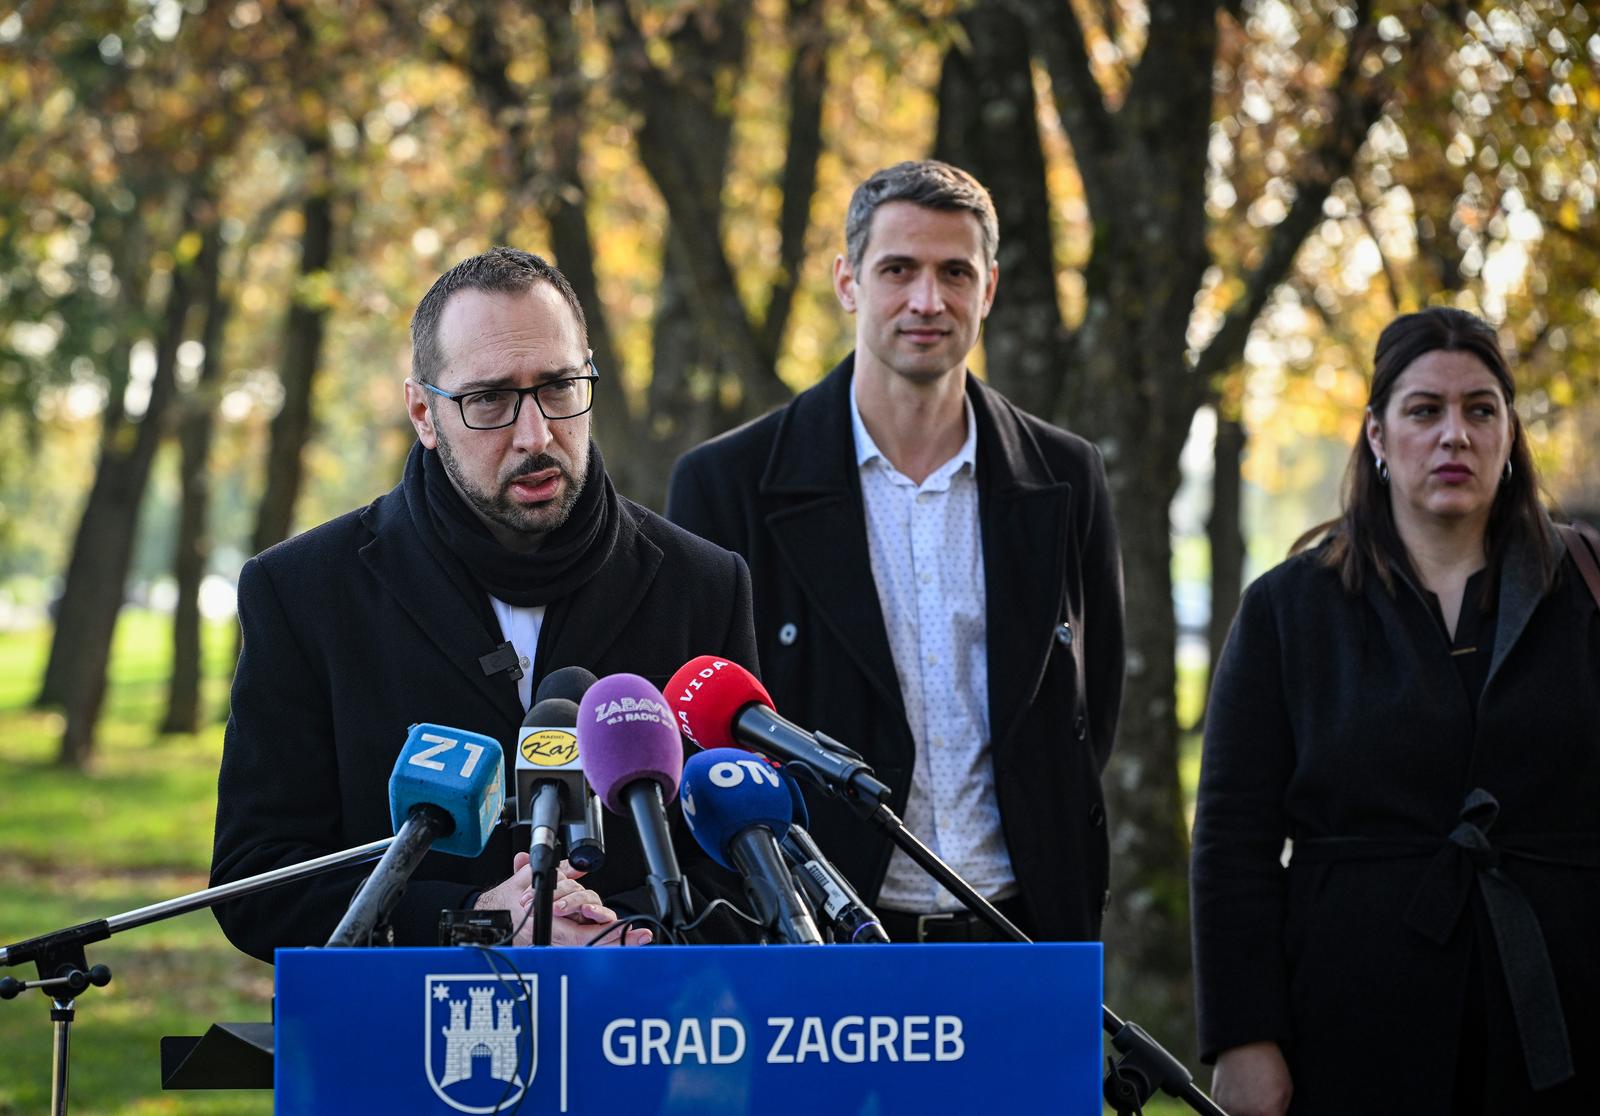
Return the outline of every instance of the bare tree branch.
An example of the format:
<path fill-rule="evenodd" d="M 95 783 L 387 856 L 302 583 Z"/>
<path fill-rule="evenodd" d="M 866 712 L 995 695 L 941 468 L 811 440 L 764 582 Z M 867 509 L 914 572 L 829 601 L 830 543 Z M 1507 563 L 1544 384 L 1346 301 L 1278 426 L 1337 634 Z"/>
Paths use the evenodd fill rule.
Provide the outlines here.
<path fill-rule="evenodd" d="M 1103 91 L 1092 72 L 1082 27 L 1071 5 L 1062 0 L 1012 0 L 1012 5 L 1029 25 L 1037 55 L 1042 58 L 1051 79 L 1052 92 L 1057 112 L 1068 135 L 1092 214 L 1105 214 L 1115 205 L 1115 184 L 1104 170 L 1106 160 L 1118 144 L 1116 121 L 1106 105 Z"/>
<path fill-rule="evenodd" d="M 643 119 L 636 138 L 640 157 L 670 211 L 673 244 L 683 253 L 695 289 L 691 302 L 705 335 L 715 339 L 757 407 L 771 406 L 790 398 L 790 392 L 775 373 L 776 353 L 766 348 L 739 296 L 737 282 L 721 241 L 720 180 L 704 181 L 699 160 L 684 157 L 682 128 L 674 109 L 677 91 L 671 78 L 650 60 L 644 36 L 625 0 L 606 0 L 597 6 L 605 16 L 620 91 Z"/>

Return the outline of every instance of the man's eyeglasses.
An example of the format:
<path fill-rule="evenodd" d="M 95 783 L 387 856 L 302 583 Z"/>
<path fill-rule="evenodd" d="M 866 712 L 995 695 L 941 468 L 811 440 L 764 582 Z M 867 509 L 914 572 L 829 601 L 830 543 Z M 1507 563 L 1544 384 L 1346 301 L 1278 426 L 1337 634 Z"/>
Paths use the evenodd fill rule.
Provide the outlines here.
<path fill-rule="evenodd" d="M 591 374 L 565 377 L 524 388 L 497 388 L 460 393 L 448 393 L 431 384 L 419 381 L 422 387 L 433 394 L 457 403 L 465 426 L 471 429 L 490 430 L 511 426 L 517 421 L 524 396 L 531 395 L 541 414 L 548 420 L 575 418 L 589 411 L 593 404 L 593 386 L 599 376 L 592 359 L 584 362 Z"/>

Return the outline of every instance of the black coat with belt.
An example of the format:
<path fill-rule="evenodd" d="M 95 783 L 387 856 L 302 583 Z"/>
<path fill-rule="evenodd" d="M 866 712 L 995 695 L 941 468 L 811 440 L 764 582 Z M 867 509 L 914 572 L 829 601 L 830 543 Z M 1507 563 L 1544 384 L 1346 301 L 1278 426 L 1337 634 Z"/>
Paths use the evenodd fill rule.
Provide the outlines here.
<path fill-rule="evenodd" d="M 1193 922 L 1200 1041 L 1204 1058 L 1245 1043 L 1271 1040 L 1283 1047 L 1294 1079 L 1293 1113 L 1449 1112 L 1469 979 L 1479 980 L 1488 1030 L 1481 1074 L 1485 1112 L 1590 1111 L 1600 1063 L 1600 738 L 1600 616 L 1569 563 L 1546 592 L 1531 547 L 1513 545 L 1500 572 L 1490 669 L 1475 707 L 1451 659 L 1449 642 L 1418 589 L 1401 574 L 1392 593 L 1370 575 L 1360 596 L 1349 596 L 1315 551 L 1295 556 L 1256 581 L 1246 593 L 1223 654 L 1209 703 L 1192 860 Z M 1521 892 L 1541 925 L 1581 1082 L 1533 1096 L 1480 873 L 1490 869 Z M 1528 965 L 1534 951 L 1522 936 L 1509 952 L 1512 967 Z M 1462 817 L 1468 794 L 1477 789 L 1499 803 L 1492 820 L 1482 798 Z M 1473 854 L 1470 823 L 1485 834 L 1490 848 Z M 1287 869 L 1280 861 L 1286 836 L 1295 843 Z"/>
<path fill-rule="evenodd" d="M 478 659 L 504 641 L 484 601 L 468 601 L 417 535 L 399 488 L 371 504 L 280 544 L 249 561 L 241 572 L 238 597 L 243 638 L 219 780 L 212 883 L 219 884 L 389 836 L 393 832 L 386 795 L 390 773 L 412 723 L 432 722 L 484 733 L 505 747 L 507 787 L 523 708 L 510 674 L 485 675 Z M 629 500 L 619 500 L 620 532 L 610 559 L 568 599 L 549 605 L 539 641 L 534 680 L 559 667 L 578 665 L 600 676 L 624 671 L 642 675 L 659 687 L 688 659 L 706 652 L 748 661 L 754 654 L 749 577 L 742 559 L 691 535 Z M 324 944 L 348 905 L 364 868 L 271 889 L 216 909 L 226 935 L 241 949 L 270 962 L 273 948 Z M 514 851 L 528 847 L 527 831 L 501 828 L 475 860 L 432 852 L 419 867 L 391 919 L 399 944 L 435 945 L 439 910 L 460 908 L 472 894 L 509 877 Z M 612 816 L 606 830 L 607 865 L 585 881 L 603 896 L 636 886 L 645 878 L 644 860 L 631 821 Z"/>
<path fill-rule="evenodd" d="M 1109 881 L 1106 823 L 1099 777 L 1112 747 L 1123 682 L 1123 594 L 1120 556 L 1101 457 L 1092 444 L 1024 413 L 969 374 L 966 388 L 976 416 L 979 501 L 986 595 L 989 710 L 996 795 L 1011 865 L 1042 939 L 1096 939 Z M 809 729 L 824 731 L 862 754 L 894 792 L 892 808 L 903 813 L 916 752 L 871 570 L 849 403 L 853 358 L 848 358 L 823 381 L 780 410 L 703 445 L 681 458 L 671 479 L 667 515 L 677 523 L 745 557 L 751 569 L 761 674 L 781 713 Z M 823 849 L 871 904 L 883 882 L 893 846 L 844 804 L 809 793 L 814 833 Z"/>

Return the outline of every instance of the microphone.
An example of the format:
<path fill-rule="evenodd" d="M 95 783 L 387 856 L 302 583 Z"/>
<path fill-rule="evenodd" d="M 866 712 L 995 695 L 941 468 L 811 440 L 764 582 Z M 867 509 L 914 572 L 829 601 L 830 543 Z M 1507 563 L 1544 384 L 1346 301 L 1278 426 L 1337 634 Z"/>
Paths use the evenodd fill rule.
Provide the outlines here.
<path fill-rule="evenodd" d="M 603 810 L 585 779 L 583 789 L 583 819 L 568 815 L 564 810 L 559 830 L 559 844 L 565 849 L 567 858 L 574 868 L 586 873 L 599 871 L 605 863 Z M 535 694 L 536 704 L 552 699 L 565 699 L 573 704 L 576 717 L 576 704 L 597 680 L 593 672 L 578 666 L 567 666 L 551 672 L 540 681 Z M 567 727 L 575 727 L 576 720 L 566 723 Z"/>
<path fill-rule="evenodd" d="M 808 770 L 835 791 L 884 804 L 892 796 L 888 787 L 873 776 L 870 768 L 854 753 L 823 735 L 810 733 L 778 715 L 766 690 L 754 676 L 737 664 L 710 655 L 693 658 L 675 673 L 667 686 L 679 730 L 700 748 L 712 748 L 739 745 Z"/>
<path fill-rule="evenodd" d="M 605 868 L 605 811 L 584 779 L 584 817 L 580 819 L 562 813 L 562 846 L 571 865 L 581 871 L 599 871 Z M 573 703 L 573 712 L 576 717 L 576 706 L 586 691 L 596 683 L 594 673 L 581 667 L 562 667 L 539 680 L 539 689 L 533 693 L 535 702 L 545 702 L 553 697 L 563 697 Z M 567 727 L 577 726 L 575 718 Z"/>
<path fill-rule="evenodd" d="M 554 698 L 566 699 L 575 703 L 580 701 L 583 695 L 597 680 L 596 676 L 587 669 L 577 666 L 567 666 L 553 671 L 542 678 L 535 692 L 535 703 Z"/>
<path fill-rule="evenodd" d="M 501 745 L 488 736 L 430 723 L 413 725 L 398 756 L 389 783 L 391 816 L 396 836 L 358 892 L 327 944 L 331 948 L 364 944 L 402 895 L 405 885 L 430 849 L 471 858 L 481 854 L 504 807 L 504 763 Z"/>
<path fill-rule="evenodd" d="M 676 794 L 683 763 L 682 745 L 664 697 L 652 684 L 638 675 L 618 673 L 599 680 L 587 690 L 579 706 L 578 749 L 593 790 L 611 812 L 633 817 L 648 868 L 647 884 L 655 917 L 671 935 L 692 918 L 691 906 L 671 840 L 666 813 L 665 799 Z"/>
<path fill-rule="evenodd" d="M 723 866 L 738 871 L 744 881 L 746 893 L 764 926 L 788 944 L 821 944 L 822 938 L 780 850 L 779 842 L 790 830 L 794 806 L 780 776 L 764 761 L 741 749 L 717 748 L 695 754 L 684 764 L 681 797 L 684 816 L 694 837 L 711 858 Z"/>
<path fill-rule="evenodd" d="M 874 912 L 864 903 L 848 880 L 821 851 L 808 830 L 809 812 L 797 781 L 781 768 L 776 771 L 790 795 L 793 809 L 792 820 L 787 832 L 780 839 L 780 845 L 794 877 L 814 909 L 825 917 L 838 941 L 855 944 L 880 943 L 887 944 L 891 941 Z"/>
<path fill-rule="evenodd" d="M 600 801 L 591 791 L 585 795 L 585 821 L 581 823 L 564 823 L 561 827 L 561 841 L 567 852 L 567 858 L 573 868 L 586 873 L 598 871 L 605 866 L 604 826 L 603 811 Z"/>
<path fill-rule="evenodd" d="M 874 912 L 862 901 L 850 883 L 824 855 L 808 831 L 799 824 L 791 824 L 780 845 L 794 875 L 815 907 L 830 923 L 838 940 L 849 944 L 890 943 L 890 939 Z"/>
<path fill-rule="evenodd" d="M 543 870 L 544 859 L 553 866 L 556 859 L 557 829 L 561 824 L 586 824 L 585 800 L 589 792 L 578 750 L 576 732 L 578 705 L 569 699 L 547 697 L 533 705 L 520 727 L 515 764 L 517 823 L 531 826 L 530 851 L 536 872 Z"/>

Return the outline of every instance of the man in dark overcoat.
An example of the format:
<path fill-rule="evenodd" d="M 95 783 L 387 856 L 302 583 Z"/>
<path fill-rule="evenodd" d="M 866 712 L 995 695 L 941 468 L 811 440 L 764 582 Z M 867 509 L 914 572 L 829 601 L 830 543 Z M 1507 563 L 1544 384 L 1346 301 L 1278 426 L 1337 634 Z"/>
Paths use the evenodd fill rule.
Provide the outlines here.
<path fill-rule="evenodd" d="M 1097 938 L 1109 878 L 1106 825 L 1099 778 L 1113 745 L 1123 677 L 1123 590 L 1115 526 L 1100 454 L 1089 442 L 1022 412 L 968 373 L 966 361 L 995 295 L 997 224 L 989 193 L 966 173 L 929 160 L 881 170 L 857 188 L 847 219 L 846 252 L 834 262 L 835 291 L 845 311 L 856 316 L 856 349 L 826 379 L 782 409 L 693 450 L 676 464 L 669 491 L 668 518 L 748 559 L 754 584 L 757 637 L 763 677 L 781 713 L 862 753 L 894 792 L 892 806 L 921 838 L 1026 931 L 1048 940 Z M 874 906 L 895 940 L 986 940 L 990 933 L 873 828 L 837 801 L 810 796 L 814 832 L 825 851 Z"/>
<path fill-rule="evenodd" d="M 511 787 L 513 745 L 539 679 L 556 668 L 579 665 L 600 676 L 626 670 L 662 685 L 684 661 L 707 651 L 750 662 L 755 654 L 748 572 L 742 559 L 696 537 L 615 493 L 589 432 L 594 376 L 581 308 L 565 276 L 537 256 L 502 247 L 460 263 L 435 282 L 413 320 L 413 369 L 404 391 L 417 436 L 399 485 L 376 501 L 259 554 L 240 571 L 239 609 L 243 638 L 219 781 L 212 881 L 216 885 L 391 835 L 387 782 L 410 725 L 428 721 L 479 732 L 503 742 Z M 529 873 L 514 852 L 527 849 L 527 829 L 501 830 L 475 860 L 431 853 L 412 878 L 391 919 L 398 944 L 434 945 L 440 910 L 471 907 L 521 909 Z M 218 921 L 239 949 L 271 961 L 273 948 L 323 944 L 347 907 L 362 874 L 348 871 L 271 889 L 217 908 Z M 643 857 L 632 825 L 618 823 L 606 831 L 607 864 L 583 883 L 602 896 L 636 886 L 644 879 Z M 558 917 L 557 940 L 577 932 Z"/>

